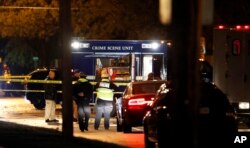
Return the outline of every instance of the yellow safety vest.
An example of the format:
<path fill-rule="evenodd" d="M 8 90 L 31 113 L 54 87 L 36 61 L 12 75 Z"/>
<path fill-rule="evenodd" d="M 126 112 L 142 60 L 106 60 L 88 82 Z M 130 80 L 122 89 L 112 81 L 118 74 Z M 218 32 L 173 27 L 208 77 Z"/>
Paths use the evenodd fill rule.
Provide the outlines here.
<path fill-rule="evenodd" d="M 114 92 L 113 91 L 115 90 L 111 89 L 110 88 L 110 83 L 108 79 L 103 79 L 99 84 L 99 88 L 96 89 L 97 93 L 97 98 L 108 101 L 113 101 Z"/>

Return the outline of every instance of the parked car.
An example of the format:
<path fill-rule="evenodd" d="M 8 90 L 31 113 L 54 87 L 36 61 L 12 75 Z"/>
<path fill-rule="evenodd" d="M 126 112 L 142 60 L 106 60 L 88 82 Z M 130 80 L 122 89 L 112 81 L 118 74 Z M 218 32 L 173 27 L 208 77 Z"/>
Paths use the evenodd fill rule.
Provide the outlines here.
<path fill-rule="evenodd" d="M 221 144 L 229 144 L 233 142 L 233 137 L 237 132 L 238 129 L 234 110 L 231 105 L 226 95 L 211 82 L 203 81 L 200 85 L 201 94 L 200 97 L 199 110 L 197 118 L 197 138 L 199 147 L 215 147 Z M 174 134 L 177 128 L 174 123 L 174 112 L 173 108 L 175 92 L 171 86 L 171 84 L 162 84 L 157 92 L 156 97 L 150 109 L 147 113 L 143 119 L 144 134 L 145 148 L 154 148 L 157 143 L 159 148 L 164 148 L 173 144 L 178 140 L 174 139 Z"/>
<path fill-rule="evenodd" d="M 27 83 L 25 87 L 27 92 L 25 94 L 26 99 L 30 101 L 34 106 L 37 109 L 42 109 L 45 107 L 44 90 L 44 83 L 32 82 L 34 83 Z M 43 69 L 37 69 L 28 74 L 29 78 L 29 80 L 45 80 L 48 75 L 49 71 L 50 70 L 45 68 Z M 59 103 L 61 102 L 62 98 L 61 92 L 60 94 L 58 91 L 58 98 L 56 102 Z M 55 69 L 56 73 L 56 79 L 59 79 L 60 81 L 60 74 L 57 69 L 56 71 Z M 61 87 L 61 85 L 62 84 L 57 84 L 60 85 L 59 87 Z"/>
<path fill-rule="evenodd" d="M 154 100 L 155 98 L 156 92 L 161 85 L 162 84 L 167 82 L 166 80 L 162 80 L 154 81 L 150 80 L 152 81 L 144 81 L 130 82 L 125 89 L 125 90 L 121 98 L 117 99 L 116 103 L 117 121 L 117 131 L 122 131 L 126 133 L 132 132 L 132 127 L 141 126 L 142 126 L 142 120 L 144 116 L 149 109 L 150 105 Z"/>

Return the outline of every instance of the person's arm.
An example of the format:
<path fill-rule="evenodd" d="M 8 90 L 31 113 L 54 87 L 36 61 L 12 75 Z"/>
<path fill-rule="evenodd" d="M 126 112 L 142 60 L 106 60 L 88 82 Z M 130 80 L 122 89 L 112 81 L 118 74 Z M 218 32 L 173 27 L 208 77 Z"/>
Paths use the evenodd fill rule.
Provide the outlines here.
<path fill-rule="evenodd" d="M 118 90 L 117 84 L 116 86 L 112 81 L 110 85 L 112 86 L 109 88 L 113 89 L 113 92 L 117 92 Z M 120 98 L 122 96 L 119 94 L 114 94 L 114 98 Z"/>
<path fill-rule="evenodd" d="M 110 88 L 113 89 L 114 92 L 118 90 L 117 84 L 116 86 L 113 82 L 110 82 Z"/>
<path fill-rule="evenodd" d="M 86 94 L 86 97 L 91 98 L 93 93 L 93 86 L 89 83 L 86 84 L 84 89 L 85 89 L 84 93 Z"/>
<path fill-rule="evenodd" d="M 94 87 L 93 91 L 96 91 L 99 87 L 100 82 L 98 82 Z"/>

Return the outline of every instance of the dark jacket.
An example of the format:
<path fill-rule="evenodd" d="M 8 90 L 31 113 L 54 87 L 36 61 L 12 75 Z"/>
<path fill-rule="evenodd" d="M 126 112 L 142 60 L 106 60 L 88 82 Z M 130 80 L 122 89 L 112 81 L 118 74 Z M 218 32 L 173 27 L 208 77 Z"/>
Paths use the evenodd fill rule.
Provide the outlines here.
<path fill-rule="evenodd" d="M 57 84 L 47 83 L 44 84 L 44 89 L 45 91 L 44 96 L 46 100 L 55 100 L 56 102 L 57 96 L 57 92 L 58 88 Z M 46 80 L 52 80 L 50 78 L 46 78 Z"/>
<path fill-rule="evenodd" d="M 87 105 L 89 104 L 92 98 L 93 91 L 93 87 L 89 82 L 87 79 L 83 78 L 79 78 L 77 82 L 73 85 L 73 95 L 76 100 L 76 103 L 79 104 L 79 103 Z M 77 94 L 82 93 L 84 94 L 84 96 L 80 96 Z"/>

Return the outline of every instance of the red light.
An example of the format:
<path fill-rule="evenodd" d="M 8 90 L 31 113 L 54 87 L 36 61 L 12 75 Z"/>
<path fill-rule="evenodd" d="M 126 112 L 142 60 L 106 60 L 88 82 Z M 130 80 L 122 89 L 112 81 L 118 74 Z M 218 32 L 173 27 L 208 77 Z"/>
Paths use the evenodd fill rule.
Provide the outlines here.
<path fill-rule="evenodd" d="M 244 26 L 245 29 L 249 29 L 249 26 L 247 25 Z"/>
<path fill-rule="evenodd" d="M 223 25 L 219 25 L 218 28 L 220 29 L 224 29 L 224 26 Z"/>
<path fill-rule="evenodd" d="M 239 25 L 238 26 L 237 24 L 236 29 L 241 29 L 243 27 Z"/>
<path fill-rule="evenodd" d="M 133 99 L 129 100 L 128 104 L 129 106 L 136 105 L 142 105 L 146 104 L 146 102 L 144 98 L 139 98 L 137 99 Z"/>

